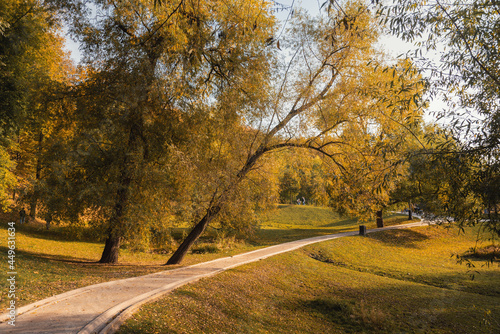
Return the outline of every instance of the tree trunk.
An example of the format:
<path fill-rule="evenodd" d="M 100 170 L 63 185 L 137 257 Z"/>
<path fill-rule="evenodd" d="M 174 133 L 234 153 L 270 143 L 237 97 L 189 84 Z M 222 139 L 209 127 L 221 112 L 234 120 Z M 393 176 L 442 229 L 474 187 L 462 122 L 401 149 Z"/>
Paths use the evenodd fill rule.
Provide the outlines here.
<path fill-rule="evenodd" d="M 36 218 L 37 211 L 37 207 L 38 199 L 40 195 L 39 187 L 39 183 L 41 178 L 42 164 L 41 160 L 42 144 L 44 136 L 43 135 L 42 131 L 39 132 L 38 141 L 38 153 L 36 159 L 35 182 L 35 189 L 33 195 L 33 197 L 30 204 L 30 217 L 34 219 Z"/>
<path fill-rule="evenodd" d="M 37 194 L 35 193 L 33 198 L 30 203 L 30 211 L 29 216 L 34 219 L 36 218 L 37 208 Z"/>
<path fill-rule="evenodd" d="M 112 236 L 110 234 L 106 240 L 105 247 L 102 254 L 101 258 L 98 263 L 116 263 L 118 262 L 119 254 L 119 249 L 121 242 L 122 237 L 118 237 Z"/>
<path fill-rule="evenodd" d="M 209 209 L 207 213 L 196 225 L 178 248 L 170 258 L 165 265 L 170 265 L 179 264 L 183 259 L 189 250 L 196 241 L 201 235 L 210 222 L 215 218 L 220 210 L 220 206 L 216 206 Z"/>
<path fill-rule="evenodd" d="M 122 240 L 123 232 L 123 220 L 124 212 L 128 203 L 129 188 L 131 180 L 128 176 L 124 179 L 122 179 L 122 189 L 119 189 L 117 193 L 117 201 L 114 208 L 113 216 L 110 220 L 110 226 L 104 249 L 99 263 L 118 263 L 119 249 Z M 124 165 L 124 174 L 128 168 Z"/>
<path fill-rule="evenodd" d="M 237 174 L 234 182 L 227 187 L 218 198 L 218 199 L 211 204 L 207 211 L 206 215 L 200 220 L 178 248 L 167 262 L 166 265 L 179 264 L 192 246 L 200 236 L 211 221 L 216 218 L 231 191 L 236 188 L 254 166 L 256 162 L 267 150 L 262 144 L 254 154 L 249 157 L 244 165 Z"/>
<path fill-rule="evenodd" d="M 254 154 L 249 157 L 244 165 L 237 174 L 235 181 L 224 190 L 217 200 L 212 203 L 208 209 L 206 215 L 200 220 L 178 248 L 167 262 L 166 265 L 179 264 L 192 246 L 201 235 L 210 222 L 215 218 L 216 218 L 232 189 L 235 189 L 248 173 L 255 164 L 258 159 L 265 153 L 267 149 L 261 145 Z"/>
<path fill-rule="evenodd" d="M 110 225 L 104 249 L 99 263 L 118 263 L 119 249 L 124 233 L 124 216 L 129 203 L 130 186 L 132 181 L 132 168 L 130 165 L 134 162 L 130 161 L 129 156 L 125 155 L 121 169 L 120 186 L 116 194 L 116 200 L 112 216 L 110 219 Z M 129 152 L 131 152 L 135 145 L 136 139 L 135 127 L 132 125 L 129 141 Z"/>

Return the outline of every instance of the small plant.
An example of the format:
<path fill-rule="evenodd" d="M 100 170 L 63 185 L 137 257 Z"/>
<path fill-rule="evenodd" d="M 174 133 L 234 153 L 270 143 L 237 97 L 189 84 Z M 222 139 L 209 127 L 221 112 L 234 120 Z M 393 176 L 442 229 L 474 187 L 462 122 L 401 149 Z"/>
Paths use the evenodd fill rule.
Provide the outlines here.
<path fill-rule="evenodd" d="M 500 329 L 500 322 L 494 315 L 493 317 L 492 311 L 488 309 L 484 313 L 483 320 L 482 318 L 481 325 L 485 331 L 485 333 L 497 333 Z"/>
<path fill-rule="evenodd" d="M 387 321 L 388 319 L 388 315 L 378 308 L 370 306 L 365 300 L 361 300 L 359 307 L 359 316 L 364 323 L 378 329 L 386 328 Z"/>

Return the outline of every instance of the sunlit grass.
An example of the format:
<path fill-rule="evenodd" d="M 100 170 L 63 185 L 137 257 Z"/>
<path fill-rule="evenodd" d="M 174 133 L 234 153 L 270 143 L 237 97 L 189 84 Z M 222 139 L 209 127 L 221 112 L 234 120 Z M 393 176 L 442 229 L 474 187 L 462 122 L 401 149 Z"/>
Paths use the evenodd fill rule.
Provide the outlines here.
<path fill-rule="evenodd" d="M 100 258 L 104 246 L 102 242 L 96 242 L 76 240 L 68 227 L 62 226 L 53 226 L 48 232 L 42 222 L 32 222 L 26 225 L 16 225 L 16 263 L 18 274 L 18 307 L 72 289 L 102 282 L 146 274 L 152 272 L 171 269 L 162 265 L 168 260 L 169 254 L 160 254 L 152 252 L 134 252 L 124 248 L 120 252 L 120 263 L 116 265 L 104 265 L 96 263 Z M 216 258 L 233 255 L 269 245 L 320 235 L 329 234 L 358 228 L 355 220 L 340 217 L 327 208 L 291 205 L 293 206 L 281 206 L 261 217 L 261 228 L 247 241 L 226 240 L 220 241 L 210 238 L 205 238 L 193 249 L 197 251 L 187 255 L 182 264 L 187 265 L 211 260 Z M 2 221 L 0 228 L 0 259 L 2 263 L 0 277 L 0 310 L 6 309 L 7 301 L 6 277 L 7 269 L 7 222 L 17 219 L 15 214 L 8 215 L 4 214 L 0 217 Z M 400 215 L 398 219 L 407 219 Z"/>
<path fill-rule="evenodd" d="M 141 252 L 132 252 L 126 249 L 120 250 L 120 263 L 113 265 L 105 265 L 97 263 L 104 247 L 102 243 L 62 240 L 57 233 L 51 234 L 44 231 L 38 231 L 38 227 L 30 226 L 17 226 L 16 241 L 16 250 L 17 288 L 16 295 L 18 299 L 17 306 L 22 306 L 63 292 L 93 284 L 119 279 L 137 276 L 172 268 L 164 266 L 170 255 Z M 0 277 L 0 312 L 6 309 L 8 301 L 7 296 L 8 291 L 6 277 L 8 271 L 7 250 L 6 246 L 7 234 L 6 226 L 4 223 L 0 229 L 0 237 L 1 242 L 0 251 L 1 270 Z M 183 265 L 187 265 L 211 260 L 218 257 L 228 256 L 256 248 L 242 244 L 232 249 L 223 250 L 217 253 L 195 254 L 188 254 Z"/>
<path fill-rule="evenodd" d="M 259 244 L 272 244 L 278 242 L 284 242 L 323 235 L 356 230 L 360 227 L 356 219 L 341 216 L 326 207 L 320 207 L 296 205 L 279 205 L 277 209 L 266 213 L 261 216 L 260 229 L 256 235 L 255 242 Z M 388 213 L 384 218 L 384 225 L 387 226 L 395 225 L 409 222 L 406 214 Z M 368 229 L 376 228 L 376 221 L 368 223 L 364 223 Z"/>
<path fill-rule="evenodd" d="M 302 249 L 243 266 L 180 288 L 159 301 L 144 307 L 120 329 L 120 333 L 353 333 L 500 333 L 500 269 L 497 264 L 483 268 L 473 281 L 463 266 L 458 264 L 451 254 L 463 252 L 475 243 L 475 235 L 459 235 L 455 232 L 436 227 L 424 227 L 409 230 L 381 232 L 364 237 L 349 237 L 311 245 Z"/>

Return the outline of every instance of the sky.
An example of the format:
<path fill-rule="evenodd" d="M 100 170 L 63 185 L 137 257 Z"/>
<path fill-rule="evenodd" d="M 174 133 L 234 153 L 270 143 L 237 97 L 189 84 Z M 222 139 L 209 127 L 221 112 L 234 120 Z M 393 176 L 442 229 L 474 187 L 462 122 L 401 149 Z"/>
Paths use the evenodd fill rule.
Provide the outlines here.
<path fill-rule="evenodd" d="M 396 37 L 387 35 L 381 37 L 378 43 L 380 46 L 390 57 L 395 58 L 400 55 L 404 54 L 415 48 L 412 44 L 404 42 Z M 284 8 L 293 6 L 293 8 L 302 8 L 309 12 L 312 15 L 317 15 L 320 11 L 321 6 L 326 0 L 277 0 L 276 2 Z M 78 44 L 66 35 L 66 49 L 69 51 L 74 62 L 78 64 L 81 58 L 81 54 L 78 48 Z M 440 110 L 444 108 L 444 103 L 440 101 L 432 101 L 428 111 L 425 117 L 429 122 L 432 118 L 430 115 L 433 110 Z M 291 12 L 288 10 L 277 10 L 275 14 L 283 23 Z M 276 6 L 278 9 L 280 6 Z"/>
<path fill-rule="evenodd" d="M 411 45 L 400 40 L 392 36 L 383 36 L 379 43 L 381 47 L 387 51 L 389 55 L 395 57 L 408 51 Z M 295 8 L 301 7 L 308 11 L 310 14 L 315 15 L 319 13 L 321 6 L 326 0 L 278 0 L 277 2 L 281 4 L 285 7 L 293 6 Z M 71 53 L 71 57 L 75 63 L 78 63 L 81 57 L 81 53 L 78 48 L 78 44 L 69 37 L 66 29 L 66 50 Z M 280 20 L 285 21 L 289 13 L 290 12 L 287 10 L 276 11 L 276 15 Z"/>

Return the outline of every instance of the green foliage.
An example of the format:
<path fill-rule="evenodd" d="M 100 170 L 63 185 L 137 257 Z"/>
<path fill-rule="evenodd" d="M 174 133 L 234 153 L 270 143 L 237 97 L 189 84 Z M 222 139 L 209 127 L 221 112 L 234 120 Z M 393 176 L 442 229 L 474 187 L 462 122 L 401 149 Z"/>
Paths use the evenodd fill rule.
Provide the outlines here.
<path fill-rule="evenodd" d="M 32 142 L 40 137 L 39 133 L 48 134 L 51 130 L 51 119 L 53 106 L 49 106 L 55 99 L 53 95 L 55 86 L 60 86 L 68 78 L 67 74 L 69 65 L 62 47 L 63 43 L 57 31 L 60 25 L 55 7 L 48 2 L 25 0 L 20 1 L 7 0 L 0 3 L 0 148 L 2 164 L 2 170 L 0 178 L 0 198 L 2 198 L 2 207 L 6 205 L 5 199 L 17 193 L 22 195 L 31 187 L 35 187 L 33 161 L 40 151 L 40 147 L 35 148 Z"/>
<path fill-rule="evenodd" d="M 302 201 L 302 197 L 306 200 L 306 204 L 311 204 L 319 206 L 323 206 L 328 204 L 326 189 L 328 183 L 329 173 L 329 167 L 327 163 L 323 161 L 320 155 L 307 151 L 291 150 L 282 152 L 279 159 L 283 161 L 283 165 L 280 169 L 280 178 L 279 182 L 280 192 L 280 203 L 297 204 L 297 198 Z"/>
<path fill-rule="evenodd" d="M 13 172 L 13 166 L 14 164 L 10 158 L 9 154 L 0 145 L 0 209 L 4 210 L 8 207 L 10 203 L 9 199 L 9 193 L 12 188 L 16 185 L 16 180 L 15 175 Z"/>
<path fill-rule="evenodd" d="M 486 225 L 488 231 L 499 236 L 498 201 L 499 175 L 498 164 L 500 136 L 498 123 L 499 115 L 500 77 L 498 72 L 500 57 L 498 45 L 499 37 L 499 10 L 498 3 L 489 1 L 431 1 L 405 0 L 382 6 L 379 12 L 388 24 L 391 31 L 406 40 L 415 42 L 419 48 L 418 52 L 413 58 L 421 68 L 429 69 L 426 74 L 431 98 L 440 96 L 449 106 L 435 115 L 446 121 L 448 132 L 452 135 L 449 145 L 438 146 L 432 154 L 440 154 L 444 157 L 439 158 L 447 167 L 443 182 L 454 189 L 443 208 L 448 216 L 454 217 L 461 226 L 485 223 L 481 218 L 485 209 L 489 213 Z M 426 51 L 441 51 L 440 61 L 436 62 L 424 53 Z"/>

